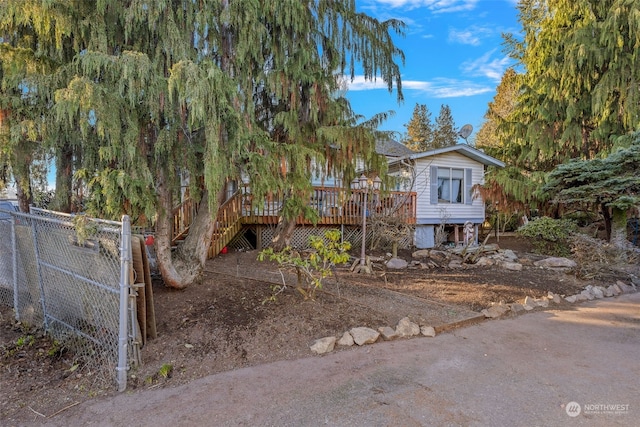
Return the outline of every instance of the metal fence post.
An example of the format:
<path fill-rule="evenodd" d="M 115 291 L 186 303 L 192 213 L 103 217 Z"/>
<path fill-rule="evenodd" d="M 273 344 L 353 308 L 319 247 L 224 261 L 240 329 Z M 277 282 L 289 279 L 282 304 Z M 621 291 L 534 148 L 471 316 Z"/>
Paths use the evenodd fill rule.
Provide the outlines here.
<path fill-rule="evenodd" d="M 34 253 L 38 280 L 38 284 L 40 292 L 40 300 L 42 308 L 44 330 L 47 331 L 49 330 L 49 321 L 48 316 L 49 316 L 46 305 L 45 286 L 44 286 L 42 270 L 41 265 L 41 260 L 39 252 L 38 243 L 38 239 L 36 227 L 36 221 L 30 218 L 30 222 L 32 230 L 32 236 L 34 248 Z"/>
<path fill-rule="evenodd" d="M 128 365 L 127 361 L 128 349 L 128 318 L 129 280 L 129 274 L 132 256 L 131 239 L 131 233 L 130 218 L 125 214 L 122 218 L 121 243 L 120 251 L 121 255 L 120 289 L 119 300 L 119 331 L 117 375 L 118 389 L 120 392 L 125 391 L 127 384 L 127 375 Z"/>
<path fill-rule="evenodd" d="M 20 321 L 19 299 L 18 290 L 18 283 L 17 260 L 17 247 L 16 236 L 15 223 L 16 219 L 13 215 L 10 217 L 11 221 L 11 234 L 12 256 L 12 269 L 13 291 L 13 299 L 15 315 L 17 321 Z"/>

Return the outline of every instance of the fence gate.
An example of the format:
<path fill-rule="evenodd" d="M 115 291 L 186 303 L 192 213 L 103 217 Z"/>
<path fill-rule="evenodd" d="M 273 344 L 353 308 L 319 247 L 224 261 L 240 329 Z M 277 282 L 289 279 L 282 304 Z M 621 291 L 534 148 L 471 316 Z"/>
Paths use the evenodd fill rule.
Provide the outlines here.
<path fill-rule="evenodd" d="M 130 221 L 125 215 L 120 223 L 32 208 L 30 214 L 1 211 L 0 222 L 0 304 L 14 307 L 16 319 L 28 325 L 42 326 L 51 337 L 72 350 L 86 362 L 89 370 L 116 380 L 119 391 L 125 391 L 128 367 L 139 362 L 139 336 L 135 314 L 135 293 L 131 289 L 130 275 L 132 254 Z"/>

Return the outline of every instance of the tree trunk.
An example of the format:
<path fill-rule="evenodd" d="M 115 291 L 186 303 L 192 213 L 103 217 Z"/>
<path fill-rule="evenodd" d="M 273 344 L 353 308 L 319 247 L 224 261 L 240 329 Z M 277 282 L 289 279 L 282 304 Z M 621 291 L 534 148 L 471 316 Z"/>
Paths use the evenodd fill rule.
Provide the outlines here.
<path fill-rule="evenodd" d="M 156 224 L 156 254 L 158 262 L 158 268 L 165 284 L 172 288 L 179 289 L 183 289 L 196 281 L 202 272 L 202 264 L 199 263 L 196 256 L 192 256 L 185 259 L 184 255 L 185 251 L 180 251 L 173 255 L 171 249 L 171 240 L 173 236 L 173 196 L 171 187 L 167 180 L 166 173 L 161 166 L 158 170 L 158 201 L 159 205 L 158 218 Z M 206 197 L 203 198 L 206 206 Z"/>
<path fill-rule="evenodd" d="M 56 189 L 53 202 L 51 208 L 52 209 L 67 213 L 71 212 L 72 187 L 73 165 L 73 150 L 69 144 L 65 144 L 61 149 L 59 153 L 56 157 Z"/>
<path fill-rule="evenodd" d="M 216 202 L 212 207 L 215 213 L 213 215 L 209 206 L 208 197 L 209 193 L 204 191 L 202 199 L 199 204 L 198 212 L 189 228 L 189 232 L 184 242 L 179 251 L 182 258 L 190 257 L 196 259 L 201 269 L 202 269 L 208 258 L 208 254 L 212 239 L 215 224 L 214 221 L 218 208 L 223 201 L 226 195 L 224 185 L 217 191 L 216 198 Z"/>
<path fill-rule="evenodd" d="M 605 225 L 606 236 L 606 240 L 610 242 L 611 241 L 612 231 L 612 220 L 611 215 L 609 211 L 609 209 L 605 204 L 601 204 L 601 212 L 602 212 Z"/>
<path fill-rule="evenodd" d="M 30 185 L 27 182 L 27 186 L 26 191 L 24 186 L 20 184 L 19 178 L 16 175 L 16 181 L 18 182 L 17 189 L 16 193 L 18 202 L 19 210 L 22 212 L 30 212 L 30 205 L 32 204 L 31 189 Z"/>
<path fill-rule="evenodd" d="M 281 216 L 279 220 L 278 224 L 276 228 L 274 237 L 272 240 L 271 245 L 274 251 L 278 252 L 284 250 L 286 246 L 290 246 L 293 233 L 297 224 L 296 219 L 288 220 Z"/>
<path fill-rule="evenodd" d="M 611 236 L 609 240 L 611 244 L 618 248 L 623 248 L 627 246 L 627 218 L 626 211 L 618 208 L 613 207 L 612 210 L 612 219 Z"/>
<path fill-rule="evenodd" d="M 206 190 L 200 203 L 198 213 L 190 227 L 190 232 L 182 247 L 173 254 L 171 249 L 172 243 L 173 203 L 172 190 L 165 173 L 160 167 L 158 174 L 158 191 L 160 208 L 156 226 L 156 246 L 158 266 L 164 282 L 167 286 L 177 289 L 183 289 L 194 283 L 201 277 L 211 240 L 213 229 L 213 223 L 208 206 L 208 199 Z"/>
<path fill-rule="evenodd" d="M 29 148 L 22 150 L 21 148 L 17 148 L 14 154 L 12 164 L 12 171 L 16 182 L 17 196 L 20 212 L 28 212 L 33 201 L 33 199 L 30 176 L 31 156 Z M 31 145 L 25 142 L 24 145 Z"/>

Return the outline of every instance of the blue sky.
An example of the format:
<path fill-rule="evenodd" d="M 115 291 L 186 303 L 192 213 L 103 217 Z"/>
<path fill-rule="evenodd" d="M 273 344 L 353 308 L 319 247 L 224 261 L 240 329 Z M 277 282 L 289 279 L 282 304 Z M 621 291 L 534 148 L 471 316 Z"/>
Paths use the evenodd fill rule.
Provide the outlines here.
<path fill-rule="evenodd" d="M 501 35 L 505 32 L 518 33 L 516 0 L 357 0 L 357 9 L 382 21 L 391 18 L 401 19 L 407 25 L 405 38 L 397 37 L 394 42 L 405 52 L 405 64 L 401 68 L 404 102 L 398 105 L 395 91 L 390 94 L 382 81 L 367 82 L 360 76 L 350 83 L 347 95 L 356 114 L 369 118 L 379 112 L 394 110 L 395 114 L 379 128 L 404 133 L 417 103 L 426 105 L 432 115 L 432 122 L 438 116 L 442 103 L 450 106 L 457 129 L 468 123 L 475 128 L 469 142 L 483 122 L 488 103 L 492 100 L 504 70 L 514 63 L 504 54 Z"/>

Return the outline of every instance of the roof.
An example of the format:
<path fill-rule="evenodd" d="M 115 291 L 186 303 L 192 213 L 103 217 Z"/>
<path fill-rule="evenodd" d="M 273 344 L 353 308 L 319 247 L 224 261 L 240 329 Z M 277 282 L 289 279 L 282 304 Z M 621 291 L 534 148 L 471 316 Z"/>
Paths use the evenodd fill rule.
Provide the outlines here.
<path fill-rule="evenodd" d="M 390 157 L 407 157 L 416 153 L 410 149 L 403 144 L 396 141 L 392 139 L 380 139 L 376 141 L 376 153 Z"/>
<path fill-rule="evenodd" d="M 450 146 L 418 153 L 413 153 L 402 158 L 407 159 L 416 160 L 424 158 L 431 157 L 451 152 L 456 152 L 478 162 L 488 166 L 505 167 L 505 163 L 493 157 L 486 154 L 482 151 L 474 148 L 466 144 L 459 144 Z M 394 159 L 391 164 L 401 159 Z"/>

